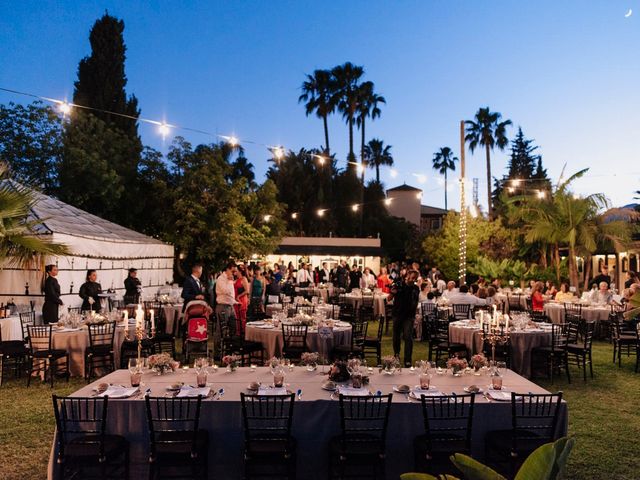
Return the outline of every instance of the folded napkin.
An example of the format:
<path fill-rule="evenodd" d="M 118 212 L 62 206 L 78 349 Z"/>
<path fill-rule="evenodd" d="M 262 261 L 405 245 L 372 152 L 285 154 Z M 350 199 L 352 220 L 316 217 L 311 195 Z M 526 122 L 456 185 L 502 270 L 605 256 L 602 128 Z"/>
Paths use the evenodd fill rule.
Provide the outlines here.
<path fill-rule="evenodd" d="M 442 396 L 443 394 L 442 392 L 437 389 L 433 388 L 427 389 L 429 390 L 424 390 L 418 387 L 418 388 L 413 388 L 412 393 L 414 397 L 419 399 L 421 395 L 430 396 Z"/>
<path fill-rule="evenodd" d="M 368 389 L 363 387 L 361 388 L 355 388 L 347 386 L 339 386 L 337 391 L 341 394 L 351 396 L 369 396 L 370 394 L 369 390 Z"/>
<path fill-rule="evenodd" d="M 486 395 L 487 393 L 487 396 L 494 400 L 499 401 L 511 401 L 511 393 L 510 391 L 498 390 L 494 390 L 488 389 Z"/>
<path fill-rule="evenodd" d="M 116 398 L 127 398 L 131 396 L 138 391 L 138 387 L 129 387 L 129 388 L 121 386 L 115 385 L 111 385 L 102 393 L 97 396 L 103 397 Z"/>
<path fill-rule="evenodd" d="M 262 396 L 287 395 L 288 393 L 286 387 L 263 387 L 261 386 L 258 390 L 257 395 Z"/>
<path fill-rule="evenodd" d="M 188 386 L 184 386 L 180 390 L 180 392 L 175 396 L 179 398 L 192 397 L 197 397 L 199 394 L 203 397 L 207 397 L 210 392 L 210 387 L 206 387 L 200 388 Z"/>

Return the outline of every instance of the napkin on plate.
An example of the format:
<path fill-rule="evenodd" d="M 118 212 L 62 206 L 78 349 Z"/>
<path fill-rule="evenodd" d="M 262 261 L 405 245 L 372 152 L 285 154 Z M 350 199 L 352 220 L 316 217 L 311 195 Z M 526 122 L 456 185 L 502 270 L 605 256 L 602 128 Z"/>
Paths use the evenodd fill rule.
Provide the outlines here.
<path fill-rule="evenodd" d="M 179 398 L 192 397 L 197 397 L 199 394 L 203 397 L 207 397 L 210 392 L 210 387 L 199 388 L 188 386 L 184 386 L 180 390 L 180 392 L 175 396 Z"/>
<path fill-rule="evenodd" d="M 499 401 L 511 401 L 511 393 L 510 391 L 498 390 L 494 390 L 488 389 L 486 395 L 487 393 L 487 396 L 494 400 Z"/>
<path fill-rule="evenodd" d="M 370 394 L 369 390 L 368 389 L 363 387 L 361 388 L 355 388 L 347 386 L 339 386 L 337 391 L 341 394 L 351 396 L 369 396 Z"/>
<path fill-rule="evenodd" d="M 138 391 L 138 387 L 126 387 L 115 385 L 110 385 L 105 391 L 97 396 L 103 397 L 116 398 L 127 398 L 131 396 Z"/>
<path fill-rule="evenodd" d="M 420 399 L 421 395 L 430 396 L 442 396 L 443 394 L 442 392 L 437 389 L 431 388 L 427 390 L 424 390 L 418 387 L 412 390 L 412 393 L 414 397 Z"/>
<path fill-rule="evenodd" d="M 286 387 L 263 387 L 261 386 L 258 390 L 257 395 L 262 396 L 287 395 L 288 393 Z"/>

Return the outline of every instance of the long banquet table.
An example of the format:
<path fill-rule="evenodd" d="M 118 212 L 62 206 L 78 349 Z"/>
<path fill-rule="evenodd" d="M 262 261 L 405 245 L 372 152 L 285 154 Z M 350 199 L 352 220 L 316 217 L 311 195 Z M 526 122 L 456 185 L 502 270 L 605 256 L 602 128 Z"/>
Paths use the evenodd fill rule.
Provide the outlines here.
<path fill-rule="evenodd" d="M 222 368 L 208 376 L 213 391 L 224 387 L 224 395 L 219 399 L 210 398 L 203 401 L 200 427 L 208 430 L 210 436 L 209 479 L 241 479 L 243 430 L 241 414 L 240 394 L 252 380 L 268 385 L 272 379 L 268 368 L 260 367 L 254 373 L 246 366 L 228 374 Z M 307 479 L 322 479 L 327 478 L 328 440 L 340 432 L 338 400 L 331 398 L 330 393 L 320 387 L 326 377 L 321 371 L 307 372 L 303 367 L 297 367 L 285 377 L 288 388 L 292 391 L 302 390 L 302 399 L 296 399 L 292 431 L 298 442 L 297 477 Z M 413 437 L 424 433 L 421 407 L 418 402 L 396 393 L 391 408 L 387 440 L 386 478 L 397 479 L 401 473 L 413 471 Z M 140 398 L 110 400 L 107 425 L 109 433 L 124 435 L 131 443 L 131 478 L 139 478 L 147 473 L 148 439 L 144 400 Z M 484 455 L 484 436 L 490 430 L 511 428 L 511 404 L 507 402 L 488 401 L 481 395 L 477 395 L 472 428 L 472 454 L 481 460 Z M 195 373 L 191 370 L 180 370 L 163 376 L 145 372 L 142 380 L 144 389 L 151 388 L 151 396 L 163 396 L 167 394 L 166 386 L 179 381 L 192 385 L 195 381 Z M 474 383 L 485 388 L 490 378 L 470 375 L 454 378 L 449 371 L 443 375 L 434 375 L 432 383 L 444 393 L 462 394 L 464 387 Z M 400 384 L 417 385 L 417 376 L 405 368 L 401 373 L 387 375 L 376 372 L 370 375 L 370 390 L 391 393 L 393 386 Z M 504 373 L 504 388 L 518 392 L 547 393 L 545 390 L 511 371 Z M 129 385 L 129 374 L 127 370 L 119 370 L 75 392 L 71 396 L 90 396 L 98 382 Z M 560 413 L 559 434 L 566 434 L 568 416 L 567 405 L 563 402 Z M 53 444 L 49 466 L 49 479 L 55 478 L 52 470 L 55 448 Z"/>

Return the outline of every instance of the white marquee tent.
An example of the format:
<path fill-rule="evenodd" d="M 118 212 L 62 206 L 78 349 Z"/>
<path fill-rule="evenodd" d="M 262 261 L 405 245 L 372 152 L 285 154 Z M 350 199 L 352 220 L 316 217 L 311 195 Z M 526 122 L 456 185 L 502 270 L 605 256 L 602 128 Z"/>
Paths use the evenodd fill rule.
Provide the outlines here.
<path fill-rule="evenodd" d="M 160 287 L 172 282 L 173 274 L 174 246 L 168 244 L 103 219 L 40 193 L 35 193 L 35 201 L 32 211 L 33 218 L 43 221 L 38 234 L 50 236 L 53 242 L 68 245 L 71 255 L 48 258 L 47 263 L 57 264 L 59 269 L 58 277 L 65 305 L 78 306 L 82 303 L 77 291 L 85 280 L 87 269 L 96 269 L 103 290 L 114 289 L 120 299 L 124 293 L 124 281 L 131 267 L 138 268 L 138 277 L 141 281 L 144 296 L 155 294 Z M 38 267 L 28 270 L 6 266 L 0 270 L 0 301 L 6 303 L 11 299 L 19 305 L 34 301 L 37 306 L 42 304 L 41 284 L 44 272 Z"/>

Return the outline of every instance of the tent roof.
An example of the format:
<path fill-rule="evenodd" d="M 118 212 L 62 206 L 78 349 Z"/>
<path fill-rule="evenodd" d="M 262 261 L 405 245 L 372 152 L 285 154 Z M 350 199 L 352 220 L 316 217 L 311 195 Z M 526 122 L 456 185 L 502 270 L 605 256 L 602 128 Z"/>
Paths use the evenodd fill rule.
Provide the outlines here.
<path fill-rule="evenodd" d="M 91 239 L 123 243 L 150 244 L 166 245 L 161 241 L 124 227 L 96 216 L 72 206 L 52 197 L 33 191 L 35 201 L 32 210 L 33 217 L 44 222 L 39 228 L 39 233 L 56 233 Z"/>

